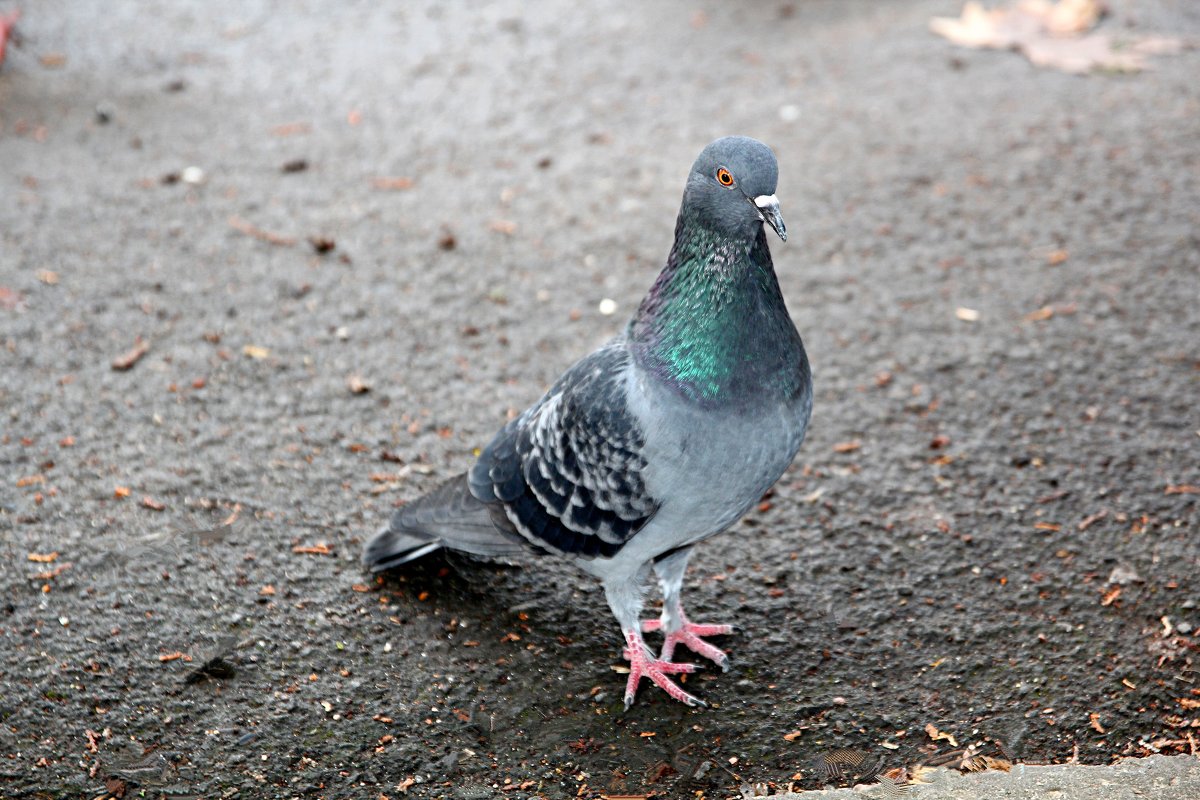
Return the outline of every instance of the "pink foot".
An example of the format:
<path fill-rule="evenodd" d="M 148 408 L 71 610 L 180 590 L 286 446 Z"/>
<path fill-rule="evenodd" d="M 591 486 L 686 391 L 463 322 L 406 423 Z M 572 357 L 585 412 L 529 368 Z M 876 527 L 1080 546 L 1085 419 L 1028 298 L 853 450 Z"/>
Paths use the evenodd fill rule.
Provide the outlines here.
<path fill-rule="evenodd" d="M 669 696 L 689 706 L 705 706 L 703 702 L 686 692 L 668 678 L 667 674 L 692 673 L 697 669 L 694 664 L 674 663 L 664 659 L 655 659 L 638 632 L 627 633 L 627 646 L 624 652 L 625 657 L 630 663 L 630 671 L 625 694 L 625 710 L 629 709 L 633 703 L 640 681 L 644 677 L 649 678 L 653 684 L 666 691 Z"/>
<path fill-rule="evenodd" d="M 20 17 L 20 9 L 15 9 L 7 15 L 0 15 L 0 63 L 4 62 L 6 46 L 8 42 L 12 31 Z"/>
<path fill-rule="evenodd" d="M 724 624 L 699 624 L 688 622 L 685 617 L 682 627 L 678 630 L 666 634 L 661 653 L 661 661 L 671 662 L 676 645 L 682 644 L 695 653 L 714 662 L 721 667 L 723 671 L 728 671 L 729 661 L 727 654 L 719 648 L 705 641 L 699 637 L 729 634 L 733 632 L 733 626 Z M 662 620 L 654 619 L 641 622 L 642 631 L 649 632 L 662 630 Z"/>

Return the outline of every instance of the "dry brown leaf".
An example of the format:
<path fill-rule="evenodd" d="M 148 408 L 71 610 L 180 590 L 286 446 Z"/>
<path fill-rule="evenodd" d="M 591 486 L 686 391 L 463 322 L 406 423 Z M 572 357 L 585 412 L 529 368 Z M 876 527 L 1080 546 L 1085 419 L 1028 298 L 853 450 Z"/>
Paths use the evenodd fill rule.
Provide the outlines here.
<path fill-rule="evenodd" d="M 374 188 L 382 190 L 406 190 L 411 188 L 414 184 L 413 178 L 408 177 L 378 177 L 373 179 L 372 184 Z"/>
<path fill-rule="evenodd" d="M 1200 486 L 1190 485 L 1168 485 L 1163 493 L 1169 495 L 1178 494 L 1200 494 Z"/>
<path fill-rule="evenodd" d="M 149 496 L 143 496 L 141 503 L 143 507 L 157 511 L 162 511 L 166 508 L 164 504 L 155 500 Z"/>
<path fill-rule="evenodd" d="M 925 727 L 925 731 L 932 741 L 946 740 L 952 747 L 959 747 L 954 735 L 938 730 L 932 723 L 928 723 Z"/>
<path fill-rule="evenodd" d="M 126 371 L 130 369 L 148 352 L 150 347 L 149 343 L 138 336 L 133 347 L 121 355 L 113 359 L 111 363 L 111 369 L 118 371 Z"/>
<path fill-rule="evenodd" d="M 296 546 L 291 549 L 293 553 L 301 554 L 330 555 L 333 551 L 326 543 L 322 542 L 311 546 Z"/>
<path fill-rule="evenodd" d="M 1105 607 L 1111 606 L 1120 596 L 1122 592 L 1122 587 L 1118 585 L 1110 589 L 1102 596 L 1101 605 Z"/>
<path fill-rule="evenodd" d="M 51 563 L 57 559 L 60 554 L 56 551 L 47 554 L 37 553 L 29 553 L 27 557 L 29 561 L 37 563 Z"/>
<path fill-rule="evenodd" d="M 1094 730 L 1102 735 L 1106 734 L 1107 732 L 1100 722 L 1100 714 L 1096 712 L 1093 712 L 1089 714 L 1090 725 Z"/>
<path fill-rule="evenodd" d="M 1022 318 L 1026 321 L 1044 321 L 1053 317 L 1054 313 L 1054 308 L 1048 305 L 1028 313 Z"/>
<path fill-rule="evenodd" d="M 236 216 L 232 216 L 227 223 L 236 230 L 242 233 L 273 245 L 282 246 L 290 246 L 295 244 L 295 238 L 263 230 Z"/>
<path fill-rule="evenodd" d="M 837 443 L 833 446 L 833 450 L 838 453 L 846 453 L 855 451 L 860 449 L 862 445 L 861 440 L 852 440 L 844 442 Z"/>
<path fill-rule="evenodd" d="M 1104 11 L 1099 0 L 1026 0 L 989 9 L 974 0 L 965 4 L 959 18 L 937 17 L 930 21 L 931 30 L 957 44 L 970 48 L 1011 49 L 1020 51 L 1035 65 L 1077 74 L 1098 70 L 1130 72 L 1147 69 L 1149 56 L 1173 54 L 1182 50 L 1182 40 L 1171 37 L 1124 37 L 1118 39 L 1106 33 L 1092 31 Z"/>

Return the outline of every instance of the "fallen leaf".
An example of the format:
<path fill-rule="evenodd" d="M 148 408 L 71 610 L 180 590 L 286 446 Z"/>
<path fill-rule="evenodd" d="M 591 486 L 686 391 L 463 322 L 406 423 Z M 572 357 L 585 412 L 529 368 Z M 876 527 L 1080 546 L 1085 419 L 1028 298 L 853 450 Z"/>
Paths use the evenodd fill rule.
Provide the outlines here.
<path fill-rule="evenodd" d="M 841 453 L 846 453 L 855 451 L 860 449 L 862 445 L 861 441 L 857 439 L 839 443 L 836 443 L 833 447 L 834 452 Z"/>
<path fill-rule="evenodd" d="M 1200 699 L 1189 698 L 1183 697 L 1185 698 L 1178 698 L 1178 703 L 1184 708 L 1188 710 L 1195 710 L 1200 709 Z"/>
<path fill-rule="evenodd" d="M 298 134 L 307 133 L 311 131 L 311 124 L 304 122 L 293 123 L 275 126 L 270 131 L 272 135 L 282 137 L 290 136 Z"/>
<path fill-rule="evenodd" d="M 1044 530 L 1052 532 L 1056 532 L 1060 531 L 1062 526 L 1059 524 L 1044 521 L 1035 523 L 1034 528 L 1037 530 Z"/>
<path fill-rule="evenodd" d="M 1064 249 L 1056 249 L 1047 254 L 1046 260 L 1048 265 L 1053 266 L 1057 266 L 1066 262 L 1069 257 L 1069 252 Z"/>
<path fill-rule="evenodd" d="M 26 308 L 25 297 L 23 293 L 6 287 L 0 286 L 0 309 L 15 311 L 24 311 Z"/>
<path fill-rule="evenodd" d="M 121 499 L 128 498 L 131 494 L 131 489 L 123 486 L 117 486 L 114 490 L 114 498 Z"/>
<path fill-rule="evenodd" d="M 1048 305 L 1024 315 L 1023 319 L 1026 321 L 1044 321 L 1053 317 L 1054 313 L 1054 308 Z"/>
<path fill-rule="evenodd" d="M 261 596 L 266 596 L 268 597 L 276 595 L 277 591 L 273 585 L 268 584 L 263 586 L 260 590 L 258 594 Z"/>
<path fill-rule="evenodd" d="M 143 496 L 141 503 L 143 507 L 157 511 L 163 511 L 165 507 L 164 503 L 159 502 L 148 496 Z"/>
<path fill-rule="evenodd" d="M 1167 495 L 1182 494 L 1200 494 L 1200 486 L 1192 485 L 1168 485 L 1163 493 Z"/>
<path fill-rule="evenodd" d="M 111 368 L 116 371 L 126 371 L 130 369 L 148 352 L 150 347 L 149 343 L 139 336 L 135 338 L 135 343 L 131 349 L 111 361 Z"/>
<path fill-rule="evenodd" d="M 58 566 L 52 570 L 48 570 L 37 573 L 32 576 L 32 580 L 50 580 L 55 578 L 71 567 L 69 563 Z"/>
<path fill-rule="evenodd" d="M 189 662 L 193 659 L 185 653 L 178 651 L 174 652 L 160 655 L 157 659 L 161 662 L 168 662 L 181 659 Z"/>
<path fill-rule="evenodd" d="M 302 554 L 329 555 L 334 551 L 324 542 L 317 543 L 319 544 L 308 546 L 295 546 L 291 549 L 293 553 Z"/>
<path fill-rule="evenodd" d="M 273 245 L 282 246 L 290 246 L 295 244 L 295 238 L 282 235 L 263 230 L 236 216 L 231 216 L 227 223 L 236 230 L 242 233 Z"/>
<path fill-rule="evenodd" d="M 938 730 L 931 722 L 925 726 L 924 730 L 933 742 L 941 740 L 947 741 L 951 747 L 959 747 L 954 735 Z"/>
<path fill-rule="evenodd" d="M 38 553 L 29 553 L 27 557 L 29 561 L 37 563 L 51 563 L 59 557 L 58 551 L 54 551 L 46 554 Z"/>
<path fill-rule="evenodd" d="M 1176 38 L 1123 35 L 1119 38 L 1092 30 L 1102 14 L 1101 0 L 1025 0 L 988 9 L 973 0 L 965 4 L 958 18 L 936 17 L 929 22 L 931 31 L 963 47 L 1015 50 L 1023 54 L 1035 65 L 1077 74 L 1098 70 L 1133 72 L 1148 68 L 1148 56 L 1174 54 L 1182 50 L 1182 41 Z M 1066 250 L 1051 253 L 1051 265 L 1067 260 Z M 1061 260 L 1054 260 L 1061 252 Z"/>
<path fill-rule="evenodd" d="M 1094 712 L 1089 714 L 1090 726 L 1097 732 L 1103 735 L 1107 733 L 1107 732 L 1099 721 L 1100 716 L 1099 713 Z"/>
<path fill-rule="evenodd" d="M 784 735 L 783 737 L 785 741 L 792 742 L 801 737 L 804 731 L 801 730 L 796 730 Z"/>
<path fill-rule="evenodd" d="M 46 479 L 44 475 L 38 474 L 17 479 L 16 486 L 19 488 L 24 488 L 28 486 L 44 484 Z"/>
<path fill-rule="evenodd" d="M 1119 585 L 1113 587 L 1103 594 L 1101 601 L 1101 605 L 1105 607 L 1111 606 L 1120 596 L 1123 590 L 1121 586 Z"/>
<path fill-rule="evenodd" d="M 259 360 L 265 359 L 270 356 L 270 350 L 264 347 L 253 345 L 245 345 L 242 349 L 243 354 L 248 357 Z"/>
<path fill-rule="evenodd" d="M 377 177 L 372 180 L 372 184 L 374 188 L 382 190 L 406 190 L 411 188 L 414 184 L 413 178 L 408 177 Z"/>

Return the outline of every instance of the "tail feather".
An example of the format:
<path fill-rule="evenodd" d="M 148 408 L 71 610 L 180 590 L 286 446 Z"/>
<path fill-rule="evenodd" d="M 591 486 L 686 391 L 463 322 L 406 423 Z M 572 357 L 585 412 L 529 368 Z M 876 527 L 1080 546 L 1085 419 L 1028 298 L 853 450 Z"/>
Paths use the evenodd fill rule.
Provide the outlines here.
<path fill-rule="evenodd" d="M 445 548 L 484 558 L 502 559 L 519 555 L 529 549 L 524 539 L 510 529 L 496 526 L 497 516 L 489 507 L 471 494 L 465 474 L 448 480 L 426 495 L 398 510 L 387 524 L 377 532 L 365 546 L 362 558 L 364 567 L 373 572 L 380 572 L 419 558 L 440 549 Z"/>

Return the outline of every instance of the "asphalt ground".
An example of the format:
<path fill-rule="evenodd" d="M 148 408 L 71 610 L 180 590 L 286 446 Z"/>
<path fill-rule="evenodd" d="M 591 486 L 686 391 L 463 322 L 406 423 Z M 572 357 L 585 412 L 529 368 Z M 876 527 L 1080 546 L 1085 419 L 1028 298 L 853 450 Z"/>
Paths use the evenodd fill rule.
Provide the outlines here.
<path fill-rule="evenodd" d="M 929 17 L 958 12 L 957 2 L 820 2 L 693 4 L 423 3 L 45 3 L 27 3 L 0 80 L 0 795 L 91 798 L 107 791 L 202 797 L 596 797 L 606 794 L 737 797 L 744 785 L 802 789 L 870 783 L 920 767 L 1082 763 L 1165 754 L 1186 773 L 1200 736 L 1197 349 L 1200 338 L 1200 52 L 1156 58 L 1152 72 L 1077 77 L 1033 67 L 1015 53 L 964 51 L 928 32 Z M 701 672 L 688 684 L 711 708 L 688 710 L 645 688 L 631 712 L 621 712 L 620 639 L 596 585 L 567 565 L 545 560 L 516 570 L 438 559 L 377 582 L 358 569 L 360 544 L 394 507 L 469 465 L 473 452 L 571 363 L 622 327 L 665 259 L 688 165 L 708 140 L 735 132 L 760 138 L 777 150 L 789 243 L 772 245 L 780 281 L 815 368 L 816 406 L 809 438 L 791 470 L 750 517 L 700 550 L 684 587 L 693 619 L 736 622 L 730 673 Z M 1106 30 L 1200 38 L 1200 6 L 1152 0 L 1112 3 Z"/>

